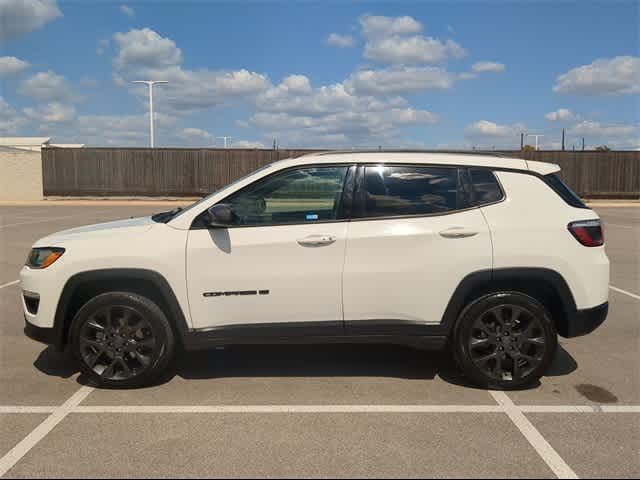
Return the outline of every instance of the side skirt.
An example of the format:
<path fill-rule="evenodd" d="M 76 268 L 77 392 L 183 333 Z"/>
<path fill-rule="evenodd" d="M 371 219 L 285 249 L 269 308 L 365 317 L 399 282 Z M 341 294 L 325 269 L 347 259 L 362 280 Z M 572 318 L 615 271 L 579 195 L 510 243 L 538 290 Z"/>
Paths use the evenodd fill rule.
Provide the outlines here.
<path fill-rule="evenodd" d="M 360 331 L 351 331 L 347 326 L 346 331 L 343 322 L 304 322 L 293 324 L 239 325 L 218 327 L 210 329 L 196 331 L 192 330 L 183 334 L 183 342 L 186 350 L 190 351 L 228 345 L 273 344 L 398 344 L 426 350 L 442 350 L 446 345 L 448 336 L 443 334 L 436 326 L 419 326 L 402 322 L 385 322 L 382 329 L 383 322 L 376 322 L 374 329 L 364 328 Z"/>

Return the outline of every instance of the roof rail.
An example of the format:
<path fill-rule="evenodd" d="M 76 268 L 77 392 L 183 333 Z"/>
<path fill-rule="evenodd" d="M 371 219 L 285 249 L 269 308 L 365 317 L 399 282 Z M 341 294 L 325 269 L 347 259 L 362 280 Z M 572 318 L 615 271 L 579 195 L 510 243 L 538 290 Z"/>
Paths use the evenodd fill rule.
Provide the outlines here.
<path fill-rule="evenodd" d="M 512 155 L 506 153 L 493 151 L 494 150 L 455 150 L 403 149 L 354 149 L 350 150 L 332 150 L 313 152 L 303 155 L 306 156 L 321 156 L 335 154 L 362 153 L 434 153 L 451 154 L 474 155 L 480 155 L 498 157 L 511 157 Z"/>

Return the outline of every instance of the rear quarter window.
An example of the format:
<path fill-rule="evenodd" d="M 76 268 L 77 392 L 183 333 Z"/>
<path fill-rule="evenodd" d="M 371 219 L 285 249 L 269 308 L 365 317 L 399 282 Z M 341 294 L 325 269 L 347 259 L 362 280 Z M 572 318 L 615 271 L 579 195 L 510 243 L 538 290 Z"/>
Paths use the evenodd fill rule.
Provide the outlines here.
<path fill-rule="evenodd" d="M 476 205 L 480 206 L 498 202 L 504 198 L 504 193 L 494 173 L 490 170 L 486 168 L 471 168 L 469 171 L 473 188 Z"/>
<path fill-rule="evenodd" d="M 553 189 L 567 204 L 576 208 L 590 209 L 585 205 L 581 198 L 567 186 L 557 174 L 544 175 L 543 179 L 547 185 Z"/>

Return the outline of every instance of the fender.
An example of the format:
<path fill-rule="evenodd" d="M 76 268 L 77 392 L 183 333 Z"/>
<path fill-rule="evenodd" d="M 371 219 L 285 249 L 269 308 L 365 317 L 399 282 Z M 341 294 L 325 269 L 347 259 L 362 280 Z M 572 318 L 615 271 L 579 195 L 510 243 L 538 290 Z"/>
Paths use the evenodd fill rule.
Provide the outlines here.
<path fill-rule="evenodd" d="M 82 285 L 97 282 L 102 283 L 124 281 L 149 282 L 161 293 L 163 301 L 168 309 L 166 313 L 170 322 L 174 327 L 179 338 L 183 338 L 189 328 L 184 314 L 170 285 L 163 275 L 153 270 L 130 268 L 112 268 L 106 269 L 93 270 L 77 273 L 69 278 L 64 287 L 58 303 L 54 319 L 53 335 L 54 345 L 58 350 L 62 350 L 66 346 L 69 328 L 73 319 L 69 317 L 68 311 L 75 306 L 71 304 L 75 294 Z"/>
<path fill-rule="evenodd" d="M 523 286 L 527 286 L 534 291 L 537 284 L 543 283 L 551 288 L 559 300 L 562 311 L 562 318 L 556 318 L 558 331 L 563 337 L 571 336 L 569 325 L 578 313 L 574 297 L 567 283 L 561 274 L 551 269 L 530 267 L 514 267 L 510 268 L 489 269 L 472 273 L 468 275 L 460 282 L 448 304 L 441 322 L 442 333 L 447 335 L 451 334 L 458 318 L 459 314 L 472 298 L 496 289 L 506 289 L 521 290 Z"/>

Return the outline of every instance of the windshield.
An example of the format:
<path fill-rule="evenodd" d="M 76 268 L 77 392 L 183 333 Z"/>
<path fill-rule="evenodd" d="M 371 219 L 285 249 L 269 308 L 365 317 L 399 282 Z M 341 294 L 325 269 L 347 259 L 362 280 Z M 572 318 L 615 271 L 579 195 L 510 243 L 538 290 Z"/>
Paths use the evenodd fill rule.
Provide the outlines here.
<path fill-rule="evenodd" d="M 176 211 L 171 217 L 163 221 L 166 223 L 171 220 L 178 217 L 188 211 L 208 201 L 211 197 L 228 188 L 236 184 L 257 173 L 267 169 L 273 166 L 273 163 L 270 163 L 252 171 L 219 189 L 207 195 L 201 199 L 190 205 L 184 208 L 176 209 L 169 212 L 162 212 L 166 214 Z M 152 217 L 152 219 L 156 219 Z"/>

